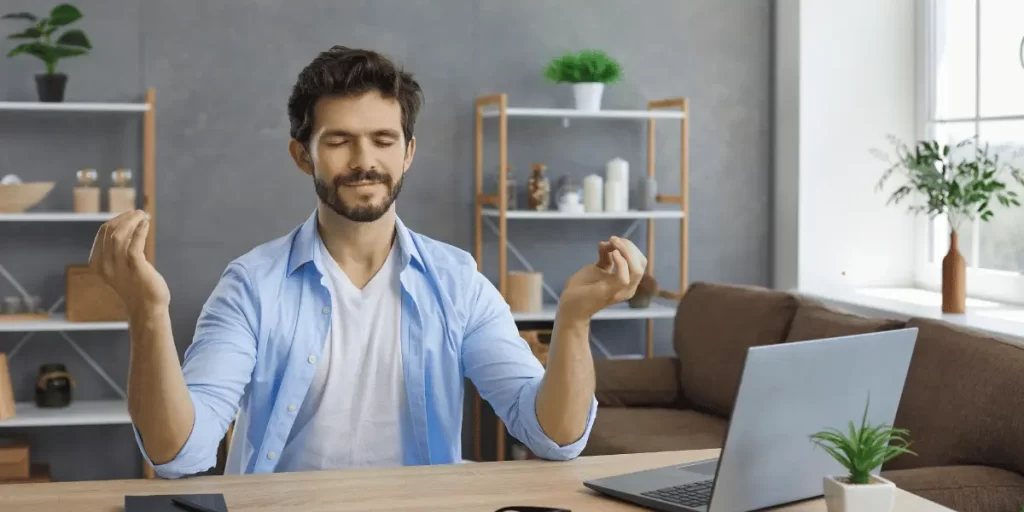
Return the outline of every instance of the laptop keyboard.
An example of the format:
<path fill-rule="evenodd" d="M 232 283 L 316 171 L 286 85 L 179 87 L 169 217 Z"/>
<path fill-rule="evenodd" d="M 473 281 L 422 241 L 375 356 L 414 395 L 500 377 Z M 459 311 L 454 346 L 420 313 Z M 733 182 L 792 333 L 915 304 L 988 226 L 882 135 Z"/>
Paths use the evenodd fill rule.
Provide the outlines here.
<path fill-rule="evenodd" d="M 713 481 L 712 479 L 682 485 L 669 487 L 641 493 L 643 496 L 693 508 L 704 506 L 709 504 Z"/>

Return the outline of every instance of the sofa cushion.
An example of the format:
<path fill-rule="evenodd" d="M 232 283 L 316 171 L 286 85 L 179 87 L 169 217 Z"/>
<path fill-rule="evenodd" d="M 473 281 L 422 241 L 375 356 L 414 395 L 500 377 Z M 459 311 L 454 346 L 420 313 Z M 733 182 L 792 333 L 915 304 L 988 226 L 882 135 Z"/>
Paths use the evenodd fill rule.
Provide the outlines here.
<path fill-rule="evenodd" d="M 698 282 L 690 286 L 680 302 L 675 319 L 673 337 L 675 350 L 680 360 L 680 385 L 685 399 L 699 409 L 726 418 L 730 417 L 747 348 L 783 342 L 798 305 L 796 297 L 788 293 L 753 287 Z"/>
<path fill-rule="evenodd" d="M 903 326 L 904 322 L 898 320 L 881 318 L 870 318 L 834 310 L 823 305 L 805 304 L 797 310 L 786 338 L 786 342 L 792 342 L 861 334 L 896 329 Z"/>
<path fill-rule="evenodd" d="M 727 422 L 719 418 L 692 410 L 630 407 L 600 407 L 596 417 L 583 455 L 599 455 L 721 448 L 725 435 Z"/>
<path fill-rule="evenodd" d="M 909 429 L 912 448 L 918 456 L 904 455 L 889 462 L 884 469 L 907 469 L 921 467 L 957 465 L 983 465 L 1024 473 L 1024 445 L 1021 441 L 1021 430 L 1024 423 L 1024 349 L 1005 341 L 944 322 L 914 318 L 906 325 L 920 329 L 895 423 L 897 427 Z"/>
<path fill-rule="evenodd" d="M 682 402 L 679 387 L 678 373 L 679 361 L 674 357 L 656 357 L 645 359 L 594 359 L 596 383 L 596 397 L 600 405 L 617 407 L 633 406 L 678 407 Z"/>
<path fill-rule="evenodd" d="M 891 471 L 883 471 L 882 476 L 892 481 L 897 487 L 959 512 L 1018 512 L 1024 502 L 1024 477 L 1014 472 L 983 466 L 945 466 Z"/>

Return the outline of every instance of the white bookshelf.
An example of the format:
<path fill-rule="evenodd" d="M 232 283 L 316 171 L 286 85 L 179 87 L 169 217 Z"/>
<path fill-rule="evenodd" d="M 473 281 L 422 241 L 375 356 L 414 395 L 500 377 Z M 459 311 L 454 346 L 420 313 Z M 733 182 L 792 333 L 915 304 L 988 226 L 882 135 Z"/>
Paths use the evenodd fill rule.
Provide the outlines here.
<path fill-rule="evenodd" d="M 674 307 L 669 306 L 652 301 L 647 308 L 633 308 L 624 303 L 620 303 L 600 311 L 592 317 L 592 320 L 617 320 L 674 318 L 676 311 Z M 554 321 L 558 305 L 549 303 L 543 305 L 542 310 L 537 312 L 512 312 L 516 321 Z"/>
<path fill-rule="evenodd" d="M 542 220 L 609 220 L 613 219 L 632 220 L 661 219 L 682 219 L 686 214 L 680 210 L 653 210 L 647 211 L 631 210 L 623 212 L 586 212 L 572 213 L 555 210 L 540 211 L 526 210 L 511 210 L 506 210 L 505 215 L 507 219 Z M 500 217 L 500 210 L 492 207 L 484 207 L 481 212 L 484 217 Z"/>
<path fill-rule="evenodd" d="M 31 320 L 12 320 L 8 321 L 0 320 L 0 332 L 59 332 L 82 331 L 109 331 L 128 330 L 128 322 L 72 322 L 67 320 L 63 314 L 52 314 L 49 319 Z"/>
<path fill-rule="evenodd" d="M 25 212 L 21 213 L 0 213 L 0 222 L 92 222 L 101 223 L 114 218 L 118 214 L 105 212 L 95 213 L 55 212 Z"/>
<path fill-rule="evenodd" d="M 0 421 L 0 428 L 100 425 L 131 424 L 131 419 L 128 413 L 125 401 L 116 399 L 114 400 L 73 400 L 67 407 L 57 408 L 40 408 L 32 402 L 17 402 L 15 408 L 15 417 Z"/>
<path fill-rule="evenodd" d="M 147 103 L 116 103 L 94 102 L 38 102 L 0 101 L 0 111 L 31 111 L 54 112 L 106 112 L 111 113 L 124 112 L 147 112 L 151 106 Z"/>

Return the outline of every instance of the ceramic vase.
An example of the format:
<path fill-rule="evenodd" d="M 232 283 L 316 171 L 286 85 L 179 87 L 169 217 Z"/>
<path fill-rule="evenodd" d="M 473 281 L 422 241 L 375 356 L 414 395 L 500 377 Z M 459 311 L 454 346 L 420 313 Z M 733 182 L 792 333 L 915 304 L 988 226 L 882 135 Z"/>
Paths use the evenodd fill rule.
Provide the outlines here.
<path fill-rule="evenodd" d="M 578 83 L 573 84 L 573 90 L 576 108 L 577 110 L 586 111 L 600 111 L 604 87 L 604 83 L 594 82 Z"/>
<path fill-rule="evenodd" d="M 966 260 L 960 252 L 958 246 L 958 233 L 952 232 L 950 236 L 949 250 L 942 260 L 942 313 L 965 314 L 966 292 Z"/>
<path fill-rule="evenodd" d="M 868 484 L 849 484 L 847 477 L 838 477 L 828 476 L 823 479 L 825 501 L 828 512 L 891 512 L 894 505 L 896 486 L 890 481 L 878 476 L 873 476 L 873 482 Z"/>

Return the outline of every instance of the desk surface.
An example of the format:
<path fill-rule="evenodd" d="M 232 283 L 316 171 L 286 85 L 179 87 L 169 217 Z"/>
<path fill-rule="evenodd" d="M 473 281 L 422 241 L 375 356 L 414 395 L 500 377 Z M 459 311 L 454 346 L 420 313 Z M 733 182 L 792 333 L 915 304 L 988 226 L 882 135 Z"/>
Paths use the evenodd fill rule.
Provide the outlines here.
<path fill-rule="evenodd" d="M 383 470 L 355 470 L 233 476 L 210 476 L 179 480 L 134 480 L 5 485 L 0 492 L 0 508 L 3 512 L 30 510 L 37 512 L 122 512 L 125 494 L 155 494 L 224 493 L 230 512 L 281 511 L 324 512 L 331 511 L 492 512 L 504 506 L 515 505 L 559 506 L 578 512 L 635 511 L 640 509 L 599 495 L 582 486 L 582 480 L 654 468 L 717 456 L 718 450 L 704 450 L 579 458 L 569 462 L 517 461 L 400 468 Z M 949 510 L 900 490 L 893 512 L 937 512 Z M 790 512 L 823 512 L 827 509 L 820 499 L 778 509 Z"/>

